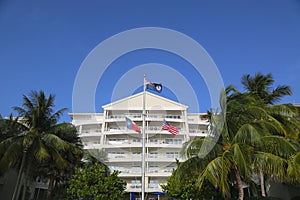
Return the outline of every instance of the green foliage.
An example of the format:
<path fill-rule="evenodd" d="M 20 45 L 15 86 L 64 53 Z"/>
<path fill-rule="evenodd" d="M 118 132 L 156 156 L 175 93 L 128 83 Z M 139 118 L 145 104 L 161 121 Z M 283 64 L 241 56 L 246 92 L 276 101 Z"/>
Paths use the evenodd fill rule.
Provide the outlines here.
<path fill-rule="evenodd" d="M 244 199 L 243 183 L 250 184 L 252 176 L 256 173 L 262 173 L 267 177 L 271 177 L 283 182 L 297 181 L 300 173 L 299 168 L 299 138 L 300 122 L 297 118 L 298 112 L 292 105 L 283 104 L 273 105 L 283 96 L 292 94 L 289 86 L 280 86 L 274 89 L 271 87 L 274 82 L 270 73 L 266 76 L 259 74 L 253 77 L 249 75 L 242 77 L 242 83 L 248 92 L 242 93 L 231 86 L 221 93 L 220 102 L 221 111 L 214 114 L 213 112 L 209 113 L 211 126 L 210 127 L 210 136 L 220 136 L 217 141 L 214 137 L 200 138 L 195 139 L 184 144 L 182 153 L 189 159 L 178 168 L 179 174 L 189 173 L 191 168 L 199 172 L 195 174 L 188 174 L 189 177 L 197 176 L 196 184 L 202 189 L 206 185 L 206 181 L 219 188 L 224 198 L 234 198 L 233 194 L 230 188 L 233 186 L 238 188 L 238 199 Z M 207 147 L 211 147 L 211 151 L 207 151 Z M 204 158 L 203 149 L 206 154 Z"/>
<path fill-rule="evenodd" d="M 48 193 L 49 198 L 54 184 L 54 180 L 59 180 L 64 179 L 72 173 L 74 168 L 80 164 L 83 153 L 81 141 L 77 134 L 76 128 L 72 125 L 68 123 L 58 123 L 60 117 L 66 109 L 64 108 L 54 112 L 54 105 L 55 95 L 46 96 L 43 91 L 33 91 L 27 96 L 23 95 L 23 103 L 21 107 L 13 107 L 19 114 L 17 118 L 1 119 L 0 122 L 0 174 L 13 167 L 20 167 L 20 172 L 23 172 L 26 180 L 34 180 L 37 176 L 50 178 Z M 20 180 L 18 176 L 17 187 Z M 20 163 L 22 159 L 24 162 Z"/>
<path fill-rule="evenodd" d="M 102 166 L 97 163 L 92 166 L 88 166 L 82 169 L 83 170 L 78 169 L 69 181 L 67 191 L 68 199 L 78 199 L 82 198 L 86 200 L 120 200 L 124 198 L 126 182 L 122 180 L 117 176 L 119 172 L 115 171 L 108 175 L 106 169 Z"/>
<path fill-rule="evenodd" d="M 171 176 L 169 177 L 166 185 L 162 185 L 163 192 L 165 192 L 168 197 L 170 197 L 175 198 L 179 200 L 192 199 L 196 199 L 200 200 L 205 199 L 210 199 L 213 197 L 216 199 L 221 199 L 221 195 L 217 188 L 213 187 L 213 185 L 207 181 L 206 181 L 200 189 L 197 185 L 197 178 L 199 171 L 195 170 L 190 170 L 190 173 L 187 173 L 181 174 L 180 174 L 177 169 L 173 171 Z M 182 163 L 176 163 L 179 165 Z"/>
<path fill-rule="evenodd" d="M 56 185 L 53 190 L 53 194 L 51 198 L 51 200 L 65 200 L 67 197 L 67 185 L 65 182 L 64 184 Z M 46 194 L 45 197 L 43 198 L 46 198 Z"/>

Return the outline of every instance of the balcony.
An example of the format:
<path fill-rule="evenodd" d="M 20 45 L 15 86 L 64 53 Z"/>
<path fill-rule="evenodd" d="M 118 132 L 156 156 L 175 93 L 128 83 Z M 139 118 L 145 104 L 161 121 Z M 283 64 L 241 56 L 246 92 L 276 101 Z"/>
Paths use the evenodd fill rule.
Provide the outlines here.
<path fill-rule="evenodd" d="M 145 119 L 147 120 L 145 121 L 163 121 L 165 118 L 167 121 L 176 122 L 182 122 L 184 121 L 184 117 L 183 116 L 174 114 L 175 115 L 167 114 L 169 115 L 155 114 L 147 114 Z M 119 114 L 107 116 L 105 120 L 107 121 L 105 122 L 112 122 L 125 121 L 125 117 L 128 117 L 134 121 L 141 121 L 142 119 L 142 114 L 136 113 L 137 114 L 131 113 L 127 113 L 129 114 Z"/>
<path fill-rule="evenodd" d="M 136 135 L 137 133 L 136 131 L 128 129 L 126 126 L 120 126 L 116 127 L 110 127 L 104 130 L 106 135 L 111 135 L 128 134 L 132 134 Z M 164 130 L 163 131 L 161 126 L 146 126 L 145 128 L 146 134 L 150 135 L 161 134 L 169 135 L 170 133 L 168 131 Z M 179 131 L 184 132 L 187 130 L 180 128 L 182 127 L 176 127 Z M 138 127 L 142 130 L 142 126 Z"/>
<path fill-rule="evenodd" d="M 100 145 L 100 143 L 92 143 L 86 142 L 85 145 L 90 148 L 100 148 L 100 147 L 108 149 L 121 148 L 131 149 L 132 148 L 141 148 L 142 146 L 142 139 L 138 138 L 137 139 L 131 140 L 123 140 L 121 139 L 117 141 L 106 141 L 104 145 Z M 177 139 L 171 139 L 165 138 L 167 139 L 160 139 L 162 140 L 154 139 L 146 139 L 145 143 L 145 147 L 148 148 L 179 148 L 179 150 L 182 146 L 183 141 L 181 138 Z"/>
<path fill-rule="evenodd" d="M 141 192 L 142 184 L 132 184 L 128 183 L 126 187 L 126 191 L 129 192 Z M 149 182 L 148 187 L 145 188 L 145 192 L 162 192 L 162 190 L 160 186 L 160 184 L 154 184 L 150 183 Z"/>
<path fill-rule="evenodd" d="M 176 158 L 180 160 L 178 161 L 182 161 L 183 160 L 178 157 L 180 156 L 173 155 L 175 156 L 165 155 L 160 155 L 149 154 L 145 155 L 145 161 L 148 162 L 156 163 L 157 162 L 166 162 L 171 163 L 176 161 Z M 108 157 L 108 162 L 140 162 L 142 161 L 142 157 L 140 156 L 135 156 L 124 154 L 121 155 L 109 156 Z"/>
<path fill-rule="evenodd" d="M 92 129 L 88 130 L 83 130 L 79 133 L 79 137 L 86 137 L 93 136 L 97 136 L 101 135 L 101 130 L 99 129 Z"/>
<path fill-rule="evenodd" d="M 148 155 L 148 157 L 145 157 L 145 160 L 148 162 L 154 162 L 152 163 L 159 162 L 166 162 L 171 163 L 176 161 L 176 159 L 179 159 L 179 161 L 183 161 L 178 157 L 180 156 L 173 156 L 175 157 L 171 156 L 173 157 L 166 155 L 157 155 L 159 156 Z"/>
<path fill-rule="evenodd" d="M 142 114 L 136 113 L 137 114 L 131 113 L 127 113 L 129 114 L 119 114 L 111 115 L 106 117 L 106 122 L 113 122 L 124 121 L 125 123 L 125 117 L 129 117 L 131 119 L 135 121 L 135 120 L 137 121 L 142 120 Z"/>
<path fill-rule="evenodd" d="M 142 186 L 142 184 L 141 183 L 137 184 L 135 184 L 127 183 L 126 190 L 128 192 L 141 192 Z"/>
<path fill-rule="evenodd" d="M 105 129 L 104 131 L 106 132 L 103 132 L 107 135 L 113 135 L 128 134 L 133 134 L 137 135 L 137 132 L 133 130 L 128 129 L 126 126 L 115 126 L 117 127 L 110 127 Z M 124 124 L 125 125 L 125 121 Z M 123 125 L 123 123 L 121 124 Z"/>
<path fill-rule="evenodd" d="M 199 124 L 208 125 L 208 123 L 209 123 L 207 119 L 203 118 L 203 120 L 201 117 L 197 116 L 188 116 L 188 120 L 187 120 L 189 124 Z"/>
<path fill-rule="evenodd" d="M 196 137 L 206 137 L 208 135 L 208 131 L 206 130 L 192 129 L 190 129 L 189 132 L 189 136 Z"/>

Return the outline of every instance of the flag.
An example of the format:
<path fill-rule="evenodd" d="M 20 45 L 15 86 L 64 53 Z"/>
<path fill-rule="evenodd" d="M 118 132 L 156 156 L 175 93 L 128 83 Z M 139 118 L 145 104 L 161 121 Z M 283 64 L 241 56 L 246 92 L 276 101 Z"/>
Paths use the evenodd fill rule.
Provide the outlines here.
<path fill-rule="evenodd" d="M 146 84 L 146 89 L 152 90 L 160 93 L 162 90 L 162 84 L 154 83 L 147 81 Z"/>
<path fill-rule="evenodd" d="M 141 133 L 141 131 L 138 126 L 139 125 L 137 125 L 130 119 L 126 117 L 126 124 L 127 128 L 135 131 L 139 133 Z"/>
<path fill-rule="evenodd" d="M 176 127 L 172 126 L 170 123 L 165 120 L 164 119 L 162 126 L 162 130 L 167 130 L 174 135 L 178 135 L 179 131 Z"/>
<path fill-rule="evenodd" d="M 130 194 L 130 197 L 131 195 L 130 200 L 136 200 L 135 194 L 132 192 Z"/>

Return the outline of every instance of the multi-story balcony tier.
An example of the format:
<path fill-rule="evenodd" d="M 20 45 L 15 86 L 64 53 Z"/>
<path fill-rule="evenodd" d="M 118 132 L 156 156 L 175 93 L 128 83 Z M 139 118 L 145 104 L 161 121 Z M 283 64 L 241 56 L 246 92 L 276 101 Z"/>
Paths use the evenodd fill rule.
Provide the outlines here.
<path fill-rule="evenodd" d="M 142 131 L 142 121 L 143 93 L 140 93 L 103 106 L 103 113 L 69 113 L 72 119 L 72 123 L 76 126 L 85 148 L 97 156 L 97 152 L 102 152 L 102 158 L 111 169 L 120 171 L 119 177 L 127 182 L 126 192 L 141 192 L 142 167 L 142 135 L 132 130 L 127 130 L 125 117 L 129 118 L 137 124 Z M 166 183 L 168 177 L 176 167 L 176 159 L 183 161 L 179 153 L 182 147 L 182 144 L 195 137 L 205 137 L 208 133 L 208 127 L 207 114 L 195 113 L 187 113 L 188 107 L 179 103 L 170 100 L 148 92 L 146 92 L 145 121 L 145 192 L 161 192 L 162 190 L 160 185 Z M 160 127 L 165 119 L 179 130 L 179 134 L 175 136 Z M 105 156 L 103 157 L 103 151 Z"/>

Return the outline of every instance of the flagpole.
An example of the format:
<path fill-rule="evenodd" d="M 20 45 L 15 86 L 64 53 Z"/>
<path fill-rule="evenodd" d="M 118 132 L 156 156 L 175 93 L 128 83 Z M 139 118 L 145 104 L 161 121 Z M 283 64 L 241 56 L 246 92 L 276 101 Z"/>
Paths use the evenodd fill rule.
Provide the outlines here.
<path fill-rule="evenodd" d="M 146 113 L 145 109 L 146 99 L 146 74 L 144 74 L 144 80 L 143 97 L 143 103 L 142 120 L 142 200 L 144 200 L 145 194 L 145 121 Z"/>

